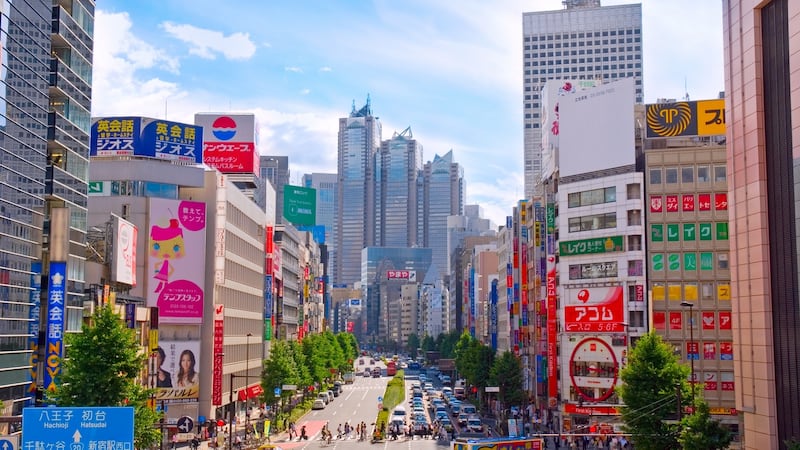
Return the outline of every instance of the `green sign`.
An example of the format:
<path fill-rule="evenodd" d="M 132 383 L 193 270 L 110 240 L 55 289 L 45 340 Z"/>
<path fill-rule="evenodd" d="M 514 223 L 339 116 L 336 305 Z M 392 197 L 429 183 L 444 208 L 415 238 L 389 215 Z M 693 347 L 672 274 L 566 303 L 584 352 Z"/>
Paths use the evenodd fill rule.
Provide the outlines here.
<path fill-rule="evenodd" d="M 709 252 L 700 253 L 700 270 L 713 270 L 713 254 Z"/>
<path fill-rule="evenodd" d="M 272 319 L 270 318 L 266 318 L 264 324 L 264 340 L 267 341 L 271 341 L 272 339 Z"/>
<path fill-rule="evenodd" d="M 694 253 L 684 253 L 684 270 L 688 271 L 690 270 L 694 271 L 697 270 L 697 255 Z"/>
<path fill-rule="evenodd" d="M 283 215 L 288 221 L 294 225 L 316 225 L 316 190 L 312 188 L 308 188 L 289 185 L 284 185 Z"/>
<path fill-rule="evenodd" d="M 559 243 L 559 250 L 560 256 L 568 256 L 615 252 L 619 252 L 623 251 L 623 236 L 610 236 L 612 237 L 586 239 L 582 240 L 568 241 L 563 241 Z"/>
<path fill-rule="evenodd" d="M 652 267 L 654 271 L 663 271 L 664 269 L 664 255 L 662 254 L 653 254 L 651 258 L 652 263 Z"/>
<path fill-rule="evenodd" d="M 664 234 L 663 224 L 651 224 L 651 241 L 654 242 L 663 242 L 663 232 Z"/>
<path fill-rule="evenodd" d="M 720 223 L 716 223 L 716 239 L 719 240 L 727 240 L 729 239 L 728 228 L 728 223 L 726 222 L 718 222 Z"/>
<path fill-rule="evenodd" d="M 700 223 L 699 226 L 699 236 L 701 241 L 704 240 L 712 240 L 712 230 L 711 223 Z"/>
<path fill-rule="evenodd" d="M 683 237 L 684 241 L 694 241 L 696 238 L 696 224 L 692 223 L 684 223 L 683 226 Z"/>
<path fill-rule="evenodd" d="M 102 194 L 104 189 L 104 182 L 102 181 L 90 181 L 88 184 L 88 193 L 89 195 L 94 194 Z"/>
<path fill-rule="evenodd" d="M 548 203 L 546 206 L 546 219 L 547 235 L 555 235 L 555 205 L 552 203 Z"/>
<path fill-rule="evenodd" d="M 672 271 L 676 271 L 680 270 L 680 254 L 675 253 L 672 253 L 668 254 L 668 270 Z"/>
<path fill-rule="evenodd" d="M 667 240 L 671 242 L 676 242 L 680 240 L 679 225 L 677 224 L 668 224 L 667 227 Z"/>

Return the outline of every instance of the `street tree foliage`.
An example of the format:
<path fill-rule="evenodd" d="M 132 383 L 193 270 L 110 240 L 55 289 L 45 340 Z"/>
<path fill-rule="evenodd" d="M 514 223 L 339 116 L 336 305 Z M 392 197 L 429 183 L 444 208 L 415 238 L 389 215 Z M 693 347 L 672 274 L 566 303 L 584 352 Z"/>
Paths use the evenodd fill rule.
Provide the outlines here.
<path fill-rule="evenodd" d="M 420 345 L 423 351 L 427 352 L 428 351 L 435 351 L 437 350 L 436 343 L 435 339 L 431 336 L 426 334 L 423 338 Z"/>
<path fill-rule="evenodd" d="M 147 356 L 142 352 L 134 331 L 126 327 L 120 316 L 116 314 L 111 306 L 101 306 L 95 310 L 89 323 L 82 326 L 82 332 L 65 336 L 68 358 L 61 361 L 63 372 L 56 390 L 48 394 L 48 401 L 62 407 L 82 406 L 99 407 L 129 406 L 134 408 L 134 444 L 136 448 L 147 448 L 160 442 L 161 432 L 155 425 L 160 419 L 160 414 L 148 407 L 147 402 L 154 392 L 142 386 L 142 377 Z"/>
<path fill-rule="evenodd" d="M 305 358 L 305 364 L 308 369 L 310 377 L 312 383 L 322 384 L 332 378 L 331 369 L 342 370 L 349 370 L 352 366 L 349 361 L 357 356 L 358 346 L 353 337 L 347 338 L 348 342 L 347 349 L 342 349 L 339 338 L 330 331 L 318 334 L 311 334 L 304 337 L 301 343 L 302 352 Z"/>
<path fill-rule="evenodd" d="M 637 449 L 646 450 L 657 450 L 679 448 L 678 439 L 678 429 L 677 424 L 666 422 L 677 418 L 681 407 L 688 405 L 692 397 L 688 380 L 690 369 L 679 362 L 670 345 L 666 343 L 653 331 L 639 339 L 629 355 L 628 363 L 621 371 L 621 379 L 624 383 L 617 389 L 624 403 L 621 413 L 626 429 L 634 437 Z"/>
<path fill-rule="evenodd" d="M 681 429 L 678 440 L 684 450 L 719 450 L 726 449 L 732 441 L 733 437 L 732 433 L 718 421 L 711 418 L 708 404 L 704 401 L 697 401 L 694 412 L 687 416 L 683 417 L 681 424 Z"/>
<path fill-rule="evenodd" d="M 407 352 L 412 358 L 416 358 L 418 349 L 419 349 L 421 344 L 418 334 L 412 333 L 407 337 L 406 348 Z"/>
<path fill-rule="evenodd" d="M 270 351 L 270 357 L 264 361 L 262 372 L 262 386 L 264 393 L 262 396 L 262 401 L 267 401 L 273 404 L 279 399 L 274 396 L 274 389 L 287 384 L 303 385 L 300 371 L 296 363 L 293 350 L 287 341 L 278 340 L 273 342 Z M 281 391 L 280 399 L 285 400 L 293 395 L 293 391 Z"/>
<path fill-rule="evenodd" d="M 440 354 L 440 358 L 450 359 L 455 357 L 455 350 L 456 344 L 462 335 L 456 330 L 452 330 L 447 333 L 439 334 L 436 339 L 436 347 Z"/>
<path fill-rule="evenodd" d="M 526 395 L 523 389 L 523 379 L 522 366 L 520 361 L 511 351 L 505 351 L 500 357 L 496 359 L 490 371 L 489 380 L 492 386 L 498 386 L 499 390 L 498 399 L 506 406 L 522 405 Z"/>
<path fill-rule="evenodd" d="M 288 341 L 289 350 L 296 368 L 299 381 L 297 384 L 299 389 L 303 389 L 305 393 L 305 388 L 312 384 L 313 382 L 309 367 L 306 361 L 306 357 L 300 344 L 296 341 Z M 264 389 L 266 393 L 268 389 Z"/>
<path fill-rule="evenodd" d="M 482 388 L 486 386 L 493 366 L 495 361 L 495 351 L 467 333 L 463 333 L 456 345 L 456 367 L 460 375 L 466 380 L 468 384 Z"/>

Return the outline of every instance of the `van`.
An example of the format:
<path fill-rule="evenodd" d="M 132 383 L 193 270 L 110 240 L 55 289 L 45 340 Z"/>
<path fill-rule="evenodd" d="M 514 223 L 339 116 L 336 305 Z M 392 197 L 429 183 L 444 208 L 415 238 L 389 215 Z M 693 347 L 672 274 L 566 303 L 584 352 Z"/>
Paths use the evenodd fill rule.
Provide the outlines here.
<path fill-rule="evenodd" d="M 404 422 L 406 418 L 406 410 L 404 406 L 400 405 L 397 405 L 393 410 L 391 414 L 390 421 L 391 422 L 398 420 Z"/>
<path fill-rule="evenodd" d="M 465 403 L 463 404 L 462 405 L 461 412 L 470 416 L 478 414 L 477 413 L 477 409 L 474 405 L 466 403 Z"/>
<path fill-rule="evenodd" d="M 453 391 L 455 398 L 459 399 L 463 399 L 466 397 L 465 392 L 465 388 L 463 387 L 454 387 Z"/>

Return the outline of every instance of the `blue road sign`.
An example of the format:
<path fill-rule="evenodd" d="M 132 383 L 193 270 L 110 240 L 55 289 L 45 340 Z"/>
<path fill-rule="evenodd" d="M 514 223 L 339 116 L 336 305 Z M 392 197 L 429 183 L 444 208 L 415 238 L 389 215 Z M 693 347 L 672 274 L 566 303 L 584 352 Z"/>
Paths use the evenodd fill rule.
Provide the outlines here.
<path fill-rule="evenodd" d="M 192 418 L 188 416 L 183 416 L 177 420 L 177 428 L 179 432 L 183 433 L 187 433 L 191 432 L 194 428 L 194 422 Z"/>
<path fill-rule="evenodd" d="M 280 387 L 275 387 L 274 390 L 274 394 L 276 397 L 280 396 L 282 391 Z"/>
<path fill-rule="evenodd" d="M 134 450 L 134 409 L 130 407 L 48 407 L 46 408 L 24 408 L 22 418 L 22 441 L 21 448 L 62 448 L 66 450 L 86 450 L 104 448 L 119 450 Z"/>
<path fill-rule="evenodd" d="M 378 396 L 378 401 L 379 403 L 383 401 L 383 397 L 382 396 Z"/>
<path fill-rule="evenodd" d="M 0 439 L 0 450 L 15 450 L 15 446 L 13 442 L 7 439 Z"/>

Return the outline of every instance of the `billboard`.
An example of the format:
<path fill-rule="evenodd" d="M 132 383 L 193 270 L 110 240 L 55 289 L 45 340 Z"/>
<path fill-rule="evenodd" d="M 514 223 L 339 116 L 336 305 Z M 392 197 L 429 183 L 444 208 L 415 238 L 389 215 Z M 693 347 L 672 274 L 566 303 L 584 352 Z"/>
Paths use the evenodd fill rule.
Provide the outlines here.
<path fill-rule="evenodd" d="M 548 80 L 542 88 L 542 116 L 541 120 L 542 138 L 542 169 L 541 176 L 544 181 L 553 174 L 558 163 L 558 154 L 560 130 L 560 102 L 564 96 L 596 86 L 603 81 L 600 80 Z"/>
<path fill-rule="evenodd" d="M 49 267 L 49 279 L 47 295 L 46 338 L 44 369 L 44 379 L 43 386 L 45 390 L 51 392 L 56 389 L 61 370 L 61 364 L 64 354 L 63 332 L 64 328 L 66 289 L 66 275 L 67 263 L 51 261 Z"/>
<path fill-rule="evenodd" d="M 129 285 L 136 286 L 136 259 L 137 255 L 136 253 L 138 237 L 138 229 L 133 223 L 114 215 L 112 218 L 112 225 L 114 232 L 114 244 L 112 248 L 111 265 L 111 275 L 112 281 Z"/>
<path fill-rule="evenodd" d="M 147 267 L 148 275 L 147 304 L 151 307 L 158 306 L 160 323 L 201 324 L 203 316 L 206 250 L 206 203 L 192 201 L 149 198 L 149 237 Z"/>
<path fill-rule="evenodd" d="M 199 372 L 201 355 L 200 350 L 199 327 L 176 327 L 172 333 L 160 329 L 159 345 L 154 352 L 155 357 L 153 370 L 156 390 L 156 401 L 165 400 L 187 400 L 199 398 Z"/>
<path fill-rule="evenodd" d="M 407 280 L 411 282 L 416 282 L 416 271 L 400 270 L 387 270 L 387 279 Z"/>
<path fill-rule="evenodd" d="M 199 126 L 194 125 L 142 117 L 103 117 L 93 119 L 91 129 L 90 156 L 139 156 L 178 161 L 189 163 L 202 163 L 202 131 Z"/>
<path fill-rule="evenodd" d="M 596 336 L 583 338 L 577 342 L 570 342 L 565 344 L 564 353 L 570 355 L 569 360 L 563 369 L 567 376 L 562 378 L 571 385 L 566 391 L 574 391 L 584 403 L 602 403 L 611 397 L 620 381 L 619 376 L 620 363 L 625 347 L 613 347 L 611 336 Z"/>
<path fill-rule="evenodd" d="M 566 95 L 559 103 L 560 117 L 560 131 L 558 157 L 559 174 L 562 177 L 635 164 L 634 108 L 635 98 L 634 78 L 625 78 L 613 82 Z"/>
<path fill-rule="evenodd" d="M 646 132 L 648 138 L 656 138 L 682 136 L 686 137 L 693 136 L 703 136 L 724 135 L 726 131 L 725 108 L 724 99 L 714 99 L 712 100 L 677 102 L 651 104 L 646 105 Z"/>
<path fill-rule="evenodd" d="M 200 113 L 195 115 L 195 124 L 201 126 L 203 131 L 203 162 L 223 173 L 237 173 L 258 175 L 260 163 L 259 154 L 256 150 L 257 136 L 257 128 L 254 114 L 224 114 Z"/>
<path fill-rule="evenodd" d="M 604 332 L 624 332 L 624 302 L 623 289 L 620 285 L 611 287 L 573 289 L 565 289 L 564 296 L 564 302 L 565 332 L 597 333 Z"/>
<path fill-rule="evenodd" d="M 284 194 L 283 215 L 292 225 L 307 226 L 311 226 L 316 224 L 316 189 L 289 185 L 284 185 Z"/>

